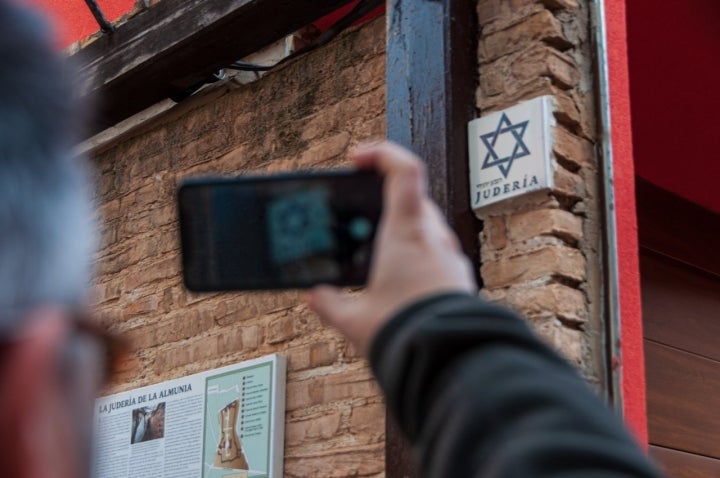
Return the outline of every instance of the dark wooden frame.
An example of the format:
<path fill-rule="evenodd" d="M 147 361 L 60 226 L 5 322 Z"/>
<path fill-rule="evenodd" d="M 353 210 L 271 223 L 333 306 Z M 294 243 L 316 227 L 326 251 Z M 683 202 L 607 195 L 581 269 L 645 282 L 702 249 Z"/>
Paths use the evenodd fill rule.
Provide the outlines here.
<path fill-rule="evenodd" d="M 209 77 L 214 71 L 273 42 L 345 4 L 351 0 L 231 0 L 220 2 L 201 0 L 164 0 L 74 54 L 72 60 L 80 70 L 80 79 L 87 95 L 103 99 L 87 134 L 94 134 Z M 426 161 L 430 180 L 430 192 L 460 239 L 464 251 L 476 264 L 479 256 L 477 236 L 481 226 L 470 209 L 467 140 L 467 123 L 476 116 L 475 93 L 477 82 L 477 42 L 478 24 L 474 3 L 466 0 L 387 0 L 388 22 L 387 57 L 387 129 L 389 138 L 412 149 Z M 386 474 L 389 478 L 418 476 L 413 460 L 393 419 L 388 416 L 386 442 Z"/>
<path fill-rule="evenodd" d="M 388 138 L 410 148 L 426 161 L 430 180 L 429 191 L 460 238 L 464 252 L 477 264 L 479 255 L 478 234 L 480 226 L 470 207 L 467 123 L 476 116 L 475 95 L 477 84 L 477 42 L 478 22 L 474 3 L 466 0 L 389 0 L 387 8 L 388 22 L 387 55 L 387 128 Z M 388 415 L 386 422 L 386 473 L 389 478 L 402 478 L 420 476 L 394 419 Z"/>
<path fill-rule="evenodd" d="M 388 138 L 412 149 L 426 161 L 430 179 L 430 193 L 460 237 L 464 251 L 474 259 L 478 257 L 478 223 L 470 207 L 467 123 L 476 116 L 475 95 L 477 84 L 477 39 L 478 23 L 474 3 L 462 0 L 389 0 L 388 5 L 387 74 L 387 130 Z"/>
<path fill-rule="evenodd" d="M 669 257 L 677 261 L 720 277 L 720 255 L 708 251 L 716 251 L 720 230 L 716 214 L 655 185 L 644 179 L 636 177 L 636 188 L 639 242 L 640 248 L 658 254 Z"/>
<path fill-rule="evenodd" d="M 195 0 L 165 0 L 139 14 L 109 33 L 103 35 L 70 57 L 78 70 L 81 86 L 86 96 L 98 99 L 97 114 L 89 123 L 87 134 L 92 135 L 125 119 L 162 100 L 173 96 L 210 77 L 213 72 L 279 39 L 337 9 L 352 0 L 233 0 L 217 1 Z"/>

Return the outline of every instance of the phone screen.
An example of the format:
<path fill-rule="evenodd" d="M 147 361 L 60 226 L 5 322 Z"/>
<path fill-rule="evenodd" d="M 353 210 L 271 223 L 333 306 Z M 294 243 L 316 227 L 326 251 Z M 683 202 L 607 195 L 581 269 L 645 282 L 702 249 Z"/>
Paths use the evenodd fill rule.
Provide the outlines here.
<path fill-rule="evenodd" d="M 246 178 L 193 180 L 182 185 L 179 192 L 181 236 L 183 253 L 183 268 L 185 284 L 190 290 L 205 291 L 301 288 L 321 283 L 341 285 L 360 285 L 366 282 L 372 251 L 372 247 L 382 207 L 382 179 L 374 173 L 356 172 L 332 172 Z"/>

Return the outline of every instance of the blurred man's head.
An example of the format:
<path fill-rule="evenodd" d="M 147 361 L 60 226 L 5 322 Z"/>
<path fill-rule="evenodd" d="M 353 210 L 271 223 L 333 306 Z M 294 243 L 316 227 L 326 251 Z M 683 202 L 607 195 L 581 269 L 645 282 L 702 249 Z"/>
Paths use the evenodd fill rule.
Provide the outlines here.
<path fill-rule="evenodd" d="M 50 48 L 43 22 L 3 1 L 0 9 L 0 164 L 0 310 L 21 312 L 28 308 L 47 303 L 77 305 L 83 298 L 89 278 L 89 262 L 92 250 L 92 234 L 87 180 L 80 164 L 71 155 L 73 119 L 72 90 L 58 57 Z M 6 316 L 2 321 L 13 320 Z"/>
<path fill-rule="evenodd" d="M 73 141 L 71 130 L 74 126 L 73 95 L 59 58 L 51 48 L 44 21 L 4 1 L 0 0 L 0 188 L 0 468 L 4 476 L 81 476 L 85 471 L 88 415 L 99 372 L 100 345 L 87 334 L 80 333 L 74 318 L 81 309 L 89 279 L 93 237 L 88 183 L 82 165 L 69 153 Z"/>

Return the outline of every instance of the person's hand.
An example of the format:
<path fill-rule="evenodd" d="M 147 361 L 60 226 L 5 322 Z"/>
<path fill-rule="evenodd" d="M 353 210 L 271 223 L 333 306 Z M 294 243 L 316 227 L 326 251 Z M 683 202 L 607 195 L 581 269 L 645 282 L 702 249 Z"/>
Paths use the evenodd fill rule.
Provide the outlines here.
<path fill-rule="evenodd" d="M 334 287 L 322 285 L 311 290 L 308 296 L 308 304 L 324 322 L 337 328 L 350 340 L 359 352 L 367 355 L 371 341 L 383 324 L 404 307 L 428 295 L 443 292 L 473 292 L 477 290 L 469 260 L 462 254 L 456 237 L 448 226 L 435 203 L 427 195 L 425 167 L 414 154 L 396 144 L 385 142 L 358 148 L 353 154 L 352 160 L 361 169 L 375 169 L 385 176 L 384 191 L 384 209 L 375 243 L 368 285 L 365 291 L 355 298 Z"/>

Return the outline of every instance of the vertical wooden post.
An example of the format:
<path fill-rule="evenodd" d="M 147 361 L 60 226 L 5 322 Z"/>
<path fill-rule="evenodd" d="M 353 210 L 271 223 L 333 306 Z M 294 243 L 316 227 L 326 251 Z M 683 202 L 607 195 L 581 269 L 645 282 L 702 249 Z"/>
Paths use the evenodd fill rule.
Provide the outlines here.
<path fill-rule="evenodd" d="M 470 208 L 467 141 L 467 122 L 475 117 L 475 92 L 477 85 L 477 55 L 478 23 L 475 8 L 476 2 L 465 0 L 387 0 L 388 35 L 387 40 L 387 126 L 388 138 L 413 150 L 426 161 L 430 180 L 429 187 L 432 197 L 439 205 L 451 226 L 458 235 L 464 251 L 477 265 L 478 259 L 478 234 L 480 227 Z M 388 478 L 402 478 L 419 476 L 410 454 L 392 417 L 388 416 L 386 434 L 386 474 Z"/>

